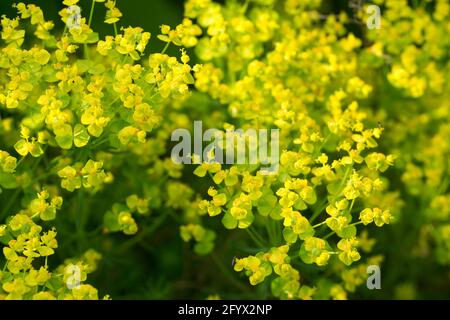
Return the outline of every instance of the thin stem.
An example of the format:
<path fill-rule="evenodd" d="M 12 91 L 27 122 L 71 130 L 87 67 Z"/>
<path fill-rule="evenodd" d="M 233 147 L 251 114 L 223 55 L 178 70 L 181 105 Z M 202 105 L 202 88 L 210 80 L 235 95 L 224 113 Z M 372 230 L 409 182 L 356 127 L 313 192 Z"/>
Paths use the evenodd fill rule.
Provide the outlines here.
<path fill-rule="evenodd" d="M 22 190 L 19 188 L 17 188 L 14 192 L 13 194 L 6 205 L 7 206 L 4 206 L 2 211 L 0 215 L 0 221 L 3 221 L 4 218 L 7 214 L 16 200 L 18 196 Z"/>
<path fill-rule="evenodd" d="M 274 245 L 276 245 L 278 242 L 277 225 L 276 227 L 277 221 L 270 219 L 270 227 L 272 231 L 273 240 L 271 240 L 271 244 Z"/>
<path fill-rule="evenodd" d="M 282 226 L 280 222 L 276 221 L 275 226 L 276 232 L 278 243 L 281 243 L 283 239 L 282 230 Z"/>
<path fill-rule="evenodd" d="M 329 238 L 330 237 L 336 233 L 333 231 L 331 232 L 322 238 L 325 240 Z"/>
<path fill-rule="evenodd" d="M 122 244 L 118 249 L 117 251 L 119 252 L 123 252 L 127 250 L 142 240 L 147 236 L 153 233 L 165 220 L 168 216 L 170 212 L 167 209 L 167 211 L 153 221 L 152 225 L 148 228 L 147 229 L 143 229 L 138 235 Z"/>
<path fill-rule="evenodd" d="M 346 182 L 348 175 L 350 172 L 351 166 L 349 166 L 346 170 L 343 180 L 341 182 L 339 189 L 340 190 L 339 195 L 342 191 L 342 187 L 343 188 Z"/>
<path fill-rule="evenodd" d="M 87 44 L 83 44 L 84 56 L 86 59 L 89 59 L 89 55 L 88 46 Z"/>
<path fill-rule="evenodd" d="M 167 42 L 165 46 L 161 52 L 161 54 L 164 54 L 167 50 L 170 44 L 170 42 Z"/>
<path fill-rule="evenodd" d="M 23 157 L 17 162 L 16 167 L 17 169 L 22 162 L 23 162 L 26 157 Z"/>
<path fill-rule="evenodd" d="M 243 8 L 243 12 L 244 14 L 247 10 L 249 5 L 250 0 L 245 0 L 245 3 L 243 5 L 242 10 Z"/>
<path fill-rule="evenodd" d="M 90 13 L 88 21 L 89 28 L 91 25 L 91 24 L 93 16 L 95 6 L 95 2 L 97 1 L 93 0 L 92 0 L 91 9 L 90 8 Z"/>
<path fill-rule="evenodd" d="M 252 231 L 253 233 L 260 241 L 261 242 L 265 244 L 267 244 L 266 239 L 265 241 L 264 237 L 261 236 L 259 232 L 257 232 L 254 228 L 250 226 L 248 229 L 250 229 L 251 233 Z"/>
<path fill-rule="evenodd" d="M 47 172 L 47 173 L 40 176 L 32 180 L 30 184 L 33 184 L 50 176 L 54 173 L 52 172 Z"/>
<path fill-rule="evenodd" d="M 348 211 L 349 214 L 351 214 L 353 208 L 356 198 L 352 200 L 350 207 Z"/>
<path fill-rule="evenodd" d="M 248 287 L 244 285 L 239 281 L 235 278 L 234 274 L 230 272 L 228 268 L 224 265 L 217 255 L 213 252 L 211 255 L 212 260 L 226 277 L 230 280 L 230 283 L 237 287 L 239 289 L 244 291 L 248 291 L 249 289 Z"/>
<path fill-rule="evenodd" d="M 274 238 L 272 230 L 270 221 L 269 221 L 264 225 L 266 226 L 266 230 L 269 238 L 270 243 L 273 244 L 274 242 Z"/>
<path fill-rule="evenodd" d="M 317 224 L 313 226 L 312 227 L 312 228 L 316 228 L 320 226 L 325 224 L 327 222 L 325 221 L 322 222 Z"/>
<path fill-rule="evenodd" d="M 311 224 L 322 212 L 327 206 L 328 204 L 328 200 L 326 196 L 322 201 L 318 207 L 318 209 L 316 209 L 310 219 Z"/>
<path fill-rule="evenodd" d="M 78 192 L 77 196 L 76 201 L 77 202 L 75 207 L 76 209 L 76 227 L 77 241 L 80 247 L 80 253 L 82 250 L 82 243 L 84 243 L 85 239 L 85 235 L 83 226 L 84 212 L 84 206 L 83 191 L 81 188 Z"/>
<path fill-rule="evenodd" d="M 95 4 L 95 0 L 92 0 L 92 3 L 89 17 L 88 24 L 89 28 L 91 25 L 91 23 L 93 15 Z M 84 50 L 84 54 L 86 59 L 89 59 L 89 55 L 88 46 L 86 43 L 83 46 Z"/>
<path fill-rule="evenodd" d="M 348 226 L 355 226 L 363 223 L 363 221 L 359 221 L 354 223 L 353 223 Z"/>
<path fill-rule="evenodd" d="M 256 235 L 252 233 L 252 231 L 248 228 L 245 229 L 246 231 L 255 243 L 257 245 L 260 247 L 266 247 L 256 236 Z"/>

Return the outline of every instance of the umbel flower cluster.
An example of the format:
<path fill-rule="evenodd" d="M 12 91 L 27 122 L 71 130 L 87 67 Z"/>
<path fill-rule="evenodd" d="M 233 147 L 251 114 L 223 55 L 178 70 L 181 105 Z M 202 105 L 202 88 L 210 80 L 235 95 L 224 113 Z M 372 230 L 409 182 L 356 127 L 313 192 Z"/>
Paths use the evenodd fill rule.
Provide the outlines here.
<path fill-rule="evenodd" d="M 381 28 L 366 29 L 366 5 L 352 17 L 348 13 L 324 14 L 325 1 L 287 0 L 226 1 L 224 5 L 210 0 L 185 0 L 184 18 L 178 26 L 162 25 L 156 37 L 138 27 L 120 25 L 122 1 L 93 0 L 88 16 L 80 15 L 77 0 L 65 0 L 59 15 L 65 29 L 59 30 L 37 5 L 16 3 L 17 17 L 1 16 L 0 83 L 0 225 L 0 299 L 107 299 L 112 291 L 100 281 L 97 290 L 86 276 L 109 264 L 138 255 L 137 245 L 164 260 L 166 253 L 146 242 L 155 236 L 193 246 L 178 264 L 197 259 L 196 268 L 203 269 L 211 259 L 232 287 L 225 289 L 224 297 L 240 297 L 246 292 L 251 297 L 290 299 L 349 299 L 366 284 L 368 266 L 418 262 L 427 267 L 450 265 L 450 122 L 450 68 L 449 59 L 450 5 L 446 0 L 424 1 L 410 7 L 407 0 L 374 0 L 383 10 Z M 225 134 L 233 129 L 279 129 L 280 159 L 277 171 L 269 175 L 260 173 L 261 164 L 221 164 L 210 160 L 196 165 L 177 164 L 170 158 L 171 133 L 178 128 L 192 129 L 193 122 L 200 119 L 207 128 L 220 128 Z M 103 22 L 111 26 L 112 35 L 102 37 L 92 29 L 92 21 L 99 18 L 96 10 L 106 12 Z M 416 297 L 414 283 L 396 289 L 397 297 Z M 147 47 L 150 41 L 160 42 L 162 51 L 150 54 Z M 204 297 L 222 292 L 219 288 L 207 287 Z M 139 286 L 141 279 L 132 276 L 128 287 Z M 191 287 L 198 287 L 203 281 L 190 276 Z M 390 252 L 394 240 L 397 252 Z"/>

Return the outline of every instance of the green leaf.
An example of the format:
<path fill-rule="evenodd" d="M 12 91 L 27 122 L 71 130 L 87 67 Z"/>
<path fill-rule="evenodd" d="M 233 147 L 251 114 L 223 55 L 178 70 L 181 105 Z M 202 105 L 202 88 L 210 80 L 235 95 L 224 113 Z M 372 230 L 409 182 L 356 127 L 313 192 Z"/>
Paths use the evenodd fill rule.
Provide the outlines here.
<path fill-rule="evenodd" d="M 58 290 L 64 285 L 65 285 L 64 283 L 59 276 L 60 275 L 56 275 L 56 273 L 53 273 L 51 279 L 46 282 L 45 285 L 45 286 L 51 290 L 57 291 Z"/>
<path fill-rule="evenodd" d="M 270 217 L 275 220 L 280 220 L 284 219 L 281 215 L 282 210 L 280 205 L 277 203 L 274 209 L 270 213 Z"/>
<path fill-rule="evenodd" d="M 91 74 L 96 75 L 97 75 L 101 74 L 105 72 L 105 68 L 103 64 L 99 63 L 95 64 L 87 71 Z"/>
<path fill-rule="evenodd" d="M 312 205 L 316 203 L 317 201 L 317 197 L 315 192 L 313 188 L 309 187 L 308 186 L 307 192 L 302 193 L 302 196 L 306 196 L 303 199 L 307 204 Z"/>
<path fill-rule="evenodd" d="M 79 124 L 76 124 L 74 128 L 74 132 L 73 135 L 74 139 L 74 143 L 76 147 L 80 148 L 84 146 L 89 142 L 90 138 L 90 137 L 86 129 L 83 125 Z"/>
<path fill-rule="evenodd" d="M 211 230 L 209 230 L 207 229 L 204 236 L 203 240 L 204 242 L 206 241 L 213 242 L 215 240 L 216 236 L 215 232 Z"/>
<path fill-rule="evenodd" d="M 314 227 L 313 229 L 311 225 L 308 229 L 303 232 L 299 234 L 299 238 L 302 240 L 303 240 L 309 237 L 314 236 L 315 232 Z"/>
<path fill-rule="evenodd" d="M 188 242 L 190 241 L 192 237 L 191 233 L 183 228 L 181 228 L 180 233 L 180 235 L 182 239 L 184 242 Z"/>
<path fill-rule="evenodd" d="M 190 73 L 186 73 L 188 74 L 185 74 L 184 79 L 185 83 L 190 84 L 194 84 L 195 82 L 194 78 Z"/>
<path fill-rule="evenodd" d="M 275 209 L 277 202 L 277 198 L 275 195 L 268 193 L 270 194 L 263 194 L 259 200 L 257 201 L 256 205 L 258 213 L 262 215 L 263 216 L 268 216 L 271 212 L 271 211 Z"/>
<path fill-rule="evenodd" d="M 288 228 L 284 228 L 283 232 L 283 236 L 284 238 L 287 243 L 292 244 L 296 242 L 298 238 L 298 235 L 294 233 L 292 229 Z"/>
<path fill-rule="evenodd" d="M 66 149 L 67 150 L 71 148 L 72 146 L 73 138 L 72 140 L 72 135 L 69 135 L 65 136 L 56 136 L 55 139 L 58 144 L 62 149 Z"/>
<path fill-rule="evenodd" d="M 0 172 L 0 186 L 1 186 L 6 189 L 12 189 L 17 188 L 18 185 L 17 182 L 16 178 L 14 174 L 8 173 Z"/>
<path fill-rule="evenodd" d="M 243 229 L 248 228 L 253 222 L 255 218 L 255 216 L 251 213 L 249 213 L 244 219 L 238 220 L 238 228 Z"/>
<path fill-rule="evenodd" d="M 44 246 L 40 246 L 39 248 L 38 246 L 38 251 L 41 256 L 49 256 L 53 254 L 54 254 L 54 250 L 48 247 Z"/>
<path fill-rule="evenodd" d="M 340 183 L 339 181 L 328 185 L 327 186 L 327 191 L 332 195 L 338 195 L 338 194 L 340 191 Z"/>
<path fill-rule="evenodd" d="M 30 154 L 34 157 L 38 157 L 42 155 L 43 153 L 43 151 L 41 145 L 37 142 L 32 142 L 34 143 L 30 143 L 31 147 L 30 150 Z"/>
<path fill-rule="evenodd" d="M 238 223 L 238 221 L 234 218 L 232 216 L 228 211 L 223 217 L 222 220 L 222 224 L 226 227 L 224 228 L 230 229 L 234 229 L 237 227 Z"/>
<path fill-rule="evenodd" d="M 71 125 L 67 124 L 64 124 L 59 126 L 54 129 L 55 137 L 56 135 L 55 139 L 59 146 L 64 149 L 69 149 L 72 147 L 73 139 L 73 134 Z"/>
<path fill-rule="evenodd" d="M 226 186 L 232 186 L 238 183 L 239 181 L 238 176 L 236 175 L 228 174 L 225 179 L 224 182 Z"/>
<path fill-rule="evenodd" d="M 54 207 L 50 207 L 40 214 L 40 216 L 41 220 L 46 221 L 54 220 L 56 216 L 56 209 Z"/>
<path fill-rule="evenodd" d="M 118 218 L 118 214 L 111 211 L 108 211 L 104 216 L 104 225 L 108 230 L 112 232 L 116 232 L 121 230 L 121 226 L 119 223 Z"/>
<path fill-rule="evenodd" d="M 351 238 L 356 236 L 357 230 L 356 226 L 352 225 L 349 225 L 339 232 L 337 232 L 337 235 L 342 238 L 347 238 L 345 239 Z"/>
<path fill-rule="evenodd" d="M 77 64 L 78 71 L 80 74 L 84 73 L 90 69 L 93 65 L 94 64 L 91 60 L 83 59 L 79 59 L 81 60 L 77 60 L 76 64 Z"/>
<path fill-rule="evenodd" d="M 307 264 L 312 264 L 313 262 L 312 256 L 311 255 L 305 248 L 303 243 L 301 247 L 299 253 L 299 257 L 300 255 L 301 260 Z"/>
<path fill-rule="evenodd" d="M 26 156 L 29 152 L 29 144 L 26 140 L 22 139 L 15 143 L 14 147 L 17 152 L 18 153 L 22 156 Z"/>
<path fill-rule="evenodd" d="M 84 42 L 89 44 L 92 43 L 97 43 L 99 39 L 99 34 L 96 32 L 93 32 L 89 33 L 86 41 Z"/>
<path fill-rule="evenodd" d="M 198 242 L 194 247 L 194 251 L 199 255 L 206 255 L 210 253 L 214 248 L 214 242 L 208 241 L 200 241 L 202 242 Z"/>
<path fill-rule="evenodd" d="M 205 167 L 201 165 L 200 165 L 194 170 L 193 174 L 199 177 L 204 177 L 206 175 L 207 171 Z"/>
<path fill-rule="evenodd" d="M 304 201 L 300 198 L 299 198 L 294 205 L 294 207 L 296 210 L 300 210 L 300 211 L 308 209 L 307 208 L 307 206 Z"/>
<path fill-rule="evenodd" d="M 0 68 L 7 69 L 8 69 L 10 65 L 9 60 L 6 55 L 2 55 L 4 54 L 0 55 Z"/>
<path fill-rule="evenodd" d="M 277 297 L 279 297 L 283 294 L 284 290 L 285 281 L 280 277 L 278 277 L 271 281 L 271 290 L 273 295 Z"/>

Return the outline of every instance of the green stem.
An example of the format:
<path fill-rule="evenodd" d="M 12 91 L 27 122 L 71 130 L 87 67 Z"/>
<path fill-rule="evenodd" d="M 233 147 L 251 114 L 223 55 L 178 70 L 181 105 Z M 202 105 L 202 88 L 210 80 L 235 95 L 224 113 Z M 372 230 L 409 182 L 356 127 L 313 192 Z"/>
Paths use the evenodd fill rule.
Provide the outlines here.
<path fill-rule="evenodd" d="M 260 233 L 255 230 L 251 225 L 249 228 L 252 233 L 253 231 L 253 233 L 260 241 L 262 243 L 266 244 L 267 247 L 267 243 L 263 236 L 262 238 Z"/>
<path fill-rule="evenodd" d="M 270 219 L 270 225 L 272 230 L 274 241 L 273 239 L 272 245 L 277 245 L 279 242 L 278 238 L 279 239 L 277 226 L 278 222 L 276 220 L 272 219 Z"/>
<path fill-rule="evenodd" d="M 154 220 L 152 224 L 149 228 L 145 229 L 142 230 L 138 235 L 131 239 L 125 242 L 120 246 L 119 247 L 117 251 L 121 253 L 125 252 L 126 251 L 142 240 L 147 236 L 153 233 L 165 220 L 168 216 L 170 211 L 166 211 L 166 212 Z"/>
<path fill-rule="evenodd" d="M 77 196 L 76 201 L 77 202 L 75 207 L 76 209 L 76 232 L 77 236 L 76 236 L 80 251 L 81 252 L 83 248 L 82 244 L 85 243 L 85 235 L 83 225 L 84 227 L 83 219 L 84 221 L 84 204 L 85 200 L 83 198 L 84 191 L 81 188 L 78 192 Z"/>
<path fill-rule="evenodd" d="M 328 204 L 328 200 L 326 196 L 322 201 L 319 206 L 316 207 L 319 209 L 316 209 L 310 219 L 310 223 L 313 223 L 314 221 L 322 212 L 327 206 Z"/>
<path fill-rule="evenodd" d="M 237 288 L 243 291 L 248 291 L 249 289 L 248 287 L 244 285 L 239 281 L 235 278 L 234 274 L 232 274 L 229 270 L 222 262 L 216 254 L 217 253 L 212 253 L 211 256 L 212 261 L 213 261 L 225 276 L 229 279 L 231 284 L 233 284 Z"/>
<path fill-rule="evenodd" d="M 330 237 L 334 234 L 336 233 L 333 231 L 323 237 L 324 240 L 328 239 Z"/>
<path fill-rule="evenodd" d="M 7 206 L 4 206 L 2 211 L 0 215 L 0 221 L 4 221 L 3 220 L 12 206 L 16 200 L 21 191 L 21 189 L 19 188 L 17 189 L 16 189 L 6 205 Z"/>
<path fill-rule="evenodd" d="M 47 172 L 47 173 L 40 176 L 32 180 L 30 184 L 33 184 L 50 176 L 54 173 L 52 172 Z"/>
<path fill-rule="evenodd" d="M 353 208 L 356 198 L 352 200 L 350 207 L 348 211 L 349 214 L 351 214 Z"/>
<path fill-rule="evenodd" d="M 349 166 L 346 170 L 343 180 L 341 182 L 339 189 L 340 190 L 339 194 L 341 193 L 344 186 L 346 182 L 348 176 L 350 172 L 351 166 Z"/>
<path fill-rule="evenodd" d="M 17 169 L 22 162 L 23 162 L 26 157 L 23 157 L 17 162 L 16 167 Z"/>
<path fill-rule="evenodd" d="M 264 243 L 264 241 L 259 237 L 260 236 L 249 228 L 245 228 L 246 231 L 250 236 L 255 243 L 257 245 L 263 248 L 267 247 L 266 246 Z"/>
<path fill-rule="evenodd" d="M 165 46 L 161 52 L 161 54 L 164 54 L 167 50 L 170 44 L 170 42 L 167 42 Z"/>
<path fill-rule="evenodd" d="M 269 239 L 271 245 L 275 244 L 274 243 L 274 236 L 272 230 L 272 226 L 269 220 L 265 225 L 266 225 L 266 229 Z"/>
<path fill-rule="evenodd" d="M 88 21 L 89 28 L 91 25 L 91 24 L 93 16 L 95 6 L 95 2 L 97 1 L 93 0 L 92 0 L 91 9 L 90 8 L 90 13 Z"/>
<path fill-rule="evenodd" d="M 257 246 L 263 247 L 262 243 L 261 245 L 258 239 L 247 229 L 245 229 L 249 236 L 250 236 Z"/>
<path fill-rule="evenodd" d="M 322 222 L 317 224 L 311 227 L 314 228 L 315 228 L 325 224 L 327 222 L 325 221 Z"/>
<path fill-rule="evenodd" d="M 277 220 L 275 224 L 276 232 L 278 243 L 282 243 L 283 239 L 282 228 L 281 222 L 280 224 Z"/>

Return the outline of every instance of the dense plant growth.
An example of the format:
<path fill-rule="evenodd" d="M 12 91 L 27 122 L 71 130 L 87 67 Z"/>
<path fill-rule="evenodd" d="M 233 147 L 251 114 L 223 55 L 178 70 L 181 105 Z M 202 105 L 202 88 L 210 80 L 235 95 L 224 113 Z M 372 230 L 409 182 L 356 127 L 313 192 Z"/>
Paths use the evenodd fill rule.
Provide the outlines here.
<path fill-rule="evenodd" d="M 0 86 L 0 235 L 3 253 L 0 257 L 0 299 L 22 299 L 169 298 L 173 297 L 222 298 L 339 299 L 363 297 L 407 298 L 448 297 L 450 254 L 450 104 L 449 89 L 450 6 L 448 1 L 373 0 L 382 9 L 381 26 L 367 29 L 367 4 L 358 11 L 328 12 L 324 1 L 285 0 L 226 1 L 224 5 L 210 0 L 186 0 L 183 20 L 176 26 L 162 25 L 156 37 L 138 27 L 120 25 L 122 1 L 93 0 L 87 15 L 77 16 L 78 0 L 64 0 L 60 16 L 65 28 L 60 30 L 37 5 L 17 3 L 17 17 L 1 17 Z M 259 171 L 264 163 L 222 164 L 210 160 L 215 156 L 209 153 L 201 162 L 192 154 L 193 164 L 179 164 L 171 157 L 173 132 L 181 127 L 193 131 L 194 121 L 202 121 L 204 129 L 218 128 L 229 138 L 230 129 L 279 129 L 279 166 L 271 175 Z M 367 266 L 381 266 L 383 290 L 367 290 Z M 92 20 L 101 18 L 99 11 L 107 12 L 103 21 L 111 26 L 111 35 L 101 36 L 92 29 Z M 150 41 L 161 42 L 162 51 L 155 53 L 146 49 Z M 235 147 L 222 144 L 223 152 Z"/>

